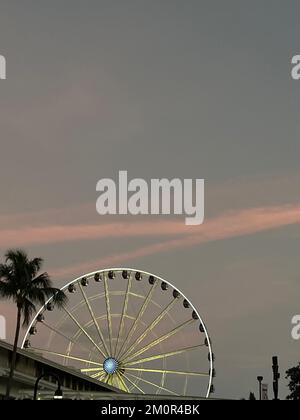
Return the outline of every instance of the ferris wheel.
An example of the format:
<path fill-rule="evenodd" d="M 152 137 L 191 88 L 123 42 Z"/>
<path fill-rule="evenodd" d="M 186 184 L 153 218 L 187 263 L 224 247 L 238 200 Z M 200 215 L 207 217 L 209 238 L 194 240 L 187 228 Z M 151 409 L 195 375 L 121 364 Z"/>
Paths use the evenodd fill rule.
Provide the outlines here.
<path fill-rule="evenodd" d="M 119 389 L 123 392 L 138 394 L 173 396 L 195 396 L 208 397 L 213 392 L 214 360 L 211 343 L 206 327 L 197 310 L 178 288 L 160 277 L 144 271 L 127 268 L 112 268 L 88 273 L 64 285 L 61 290 L 69 294 L 68 303 L 61 309 L 55 309 L 51 298 L 40 308 L 26 332 L 22 344 L 23 349 L 40 354 L 53 361 L 71 367 L 92 378 Z"/>

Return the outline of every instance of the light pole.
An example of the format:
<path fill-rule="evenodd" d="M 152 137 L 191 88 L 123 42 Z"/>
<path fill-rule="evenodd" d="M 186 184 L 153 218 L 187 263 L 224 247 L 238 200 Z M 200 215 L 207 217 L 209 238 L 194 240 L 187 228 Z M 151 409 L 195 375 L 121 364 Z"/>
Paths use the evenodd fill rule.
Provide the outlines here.
<path fill-rule="evenodd" d="M 278 400 L 278 381 L 280 377 L 279 369 L 278 364 L 278 358 L 277 356 L 273 356 L 272 360 L 273 364 L 272 366 L 273 372 L 273 384 L 274 400 Z"/>
<path fill-rule="evenodd" d="M 263 378 L 262 376 L 258 376 L 257 379 L 259 383 L 259 400 L 263 399 L 262 398 L 262 382 Z"/>
<path fill-rule="evenodd" d="M 58 376 L 54 374 L 50 373 L 51 375 L 52 376 L 56 378 L 58 385 L 58 387 L 54 394 L 54 399 L 62 399 L 63 397 L 63 393 L 61 389 L 61 382 Z M 33 400 L 37 400 L 37 395 L 38 387 L 40 380 L 44 377 L 49 375 L 49 373 L 44 373 L 38 377 L 35 383 L 34 391 L 34 395 Z"/>

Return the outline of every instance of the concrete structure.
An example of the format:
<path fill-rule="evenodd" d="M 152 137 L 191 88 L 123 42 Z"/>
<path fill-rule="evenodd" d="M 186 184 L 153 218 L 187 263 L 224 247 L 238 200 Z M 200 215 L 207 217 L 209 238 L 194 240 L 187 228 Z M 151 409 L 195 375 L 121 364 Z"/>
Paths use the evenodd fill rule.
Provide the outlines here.
<path fill-rule="evenodd" d="M 110 386 L 88 377 L 77 370 L 60 365 L 32 352 L 19 349 L 17 354 L 16 367 L 11 395 L 17 398 L 32 398 L 34 386 L 37 378 L 42 374 L 46 374 L 46 377 L 40 381 L 39 394 L 52 399 L 54 393 L 57 388 L 57 382 L 54 375 L 57 375 L 60 379 L 64 395 L 69 395 L 73 397 L 84 395 L 85 397 L 90 396 L 94 393 L 110 396 L 115 393 L 120 394 L 120 391 Z M 0 400 L 5 394 L 6 385 L 9 372 L 9 366 L 12 354 L 12 345 L 0 340 Z"/>
<path fill-rule="evenodd" d="M 61 382 L 64 398 L 92 400 L 163 400 L 169 399 L 178 400 L 183 398 L 170 395 L 166 396 L 162 395 L 151 395 L 131 394 L 125 393 L 111 386 L 102 383 L 83 374 L 78 370 L 63 366 L 44 358 L 38 354 L 25 350 L 18 349 L 16 367 L 11 395 L 18 399 L 33 399 L 34 387 L 37 378 L 42 374 L 46 374 L 45 378 L 41 380 L 39 384 L 38 399 L 53 399 L 54 394 L 58 386 L 57 381 L 54 375 L 58 376 Z M 12 345 L 0 340 L 0 401 L 5 394 L 7 380 L 9 372 L 9 366 L 12 354 Z M 195 397 L 184 397 L 185 400 L 200 400 L 205 398 Z"/>

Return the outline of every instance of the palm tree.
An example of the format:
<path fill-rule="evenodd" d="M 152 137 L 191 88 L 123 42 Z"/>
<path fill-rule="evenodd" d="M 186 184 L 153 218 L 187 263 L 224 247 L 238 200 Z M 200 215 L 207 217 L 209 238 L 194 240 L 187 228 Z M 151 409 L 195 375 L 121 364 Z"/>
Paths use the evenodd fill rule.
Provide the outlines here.
<path fill-rule="evenodd" d="M 13 300 L 17 307 L 17 319 L 14 343 L 9 375 L 6 392 L 6 398 L 9 398 L 13 379 L 16 361 L 17 348 L 22 320 L 23 320 L 23 326 L 28 326 L 32 315 L 36 312 L 36 304 L 44 305 L 47 300 L 53 296 L 53 303 L 59 307 L 61 307 L 66 304 L 67 298 L 63 291 L 52 287 L 52 282 L 47 272 L 38 274 L 43 264 L 43 259 L 39 258 L 29 259 L 26 253 L 22 250 L 8 250 L 5 255 L 5 263 L 0 265 L 0 298 L 9 299 Z"/>

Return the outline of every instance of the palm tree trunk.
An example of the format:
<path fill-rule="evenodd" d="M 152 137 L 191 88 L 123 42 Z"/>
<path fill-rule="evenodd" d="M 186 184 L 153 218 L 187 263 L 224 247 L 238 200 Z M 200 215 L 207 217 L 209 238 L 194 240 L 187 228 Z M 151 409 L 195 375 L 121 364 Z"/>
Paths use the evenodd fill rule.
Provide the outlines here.
<path fill-rule="evenodd" d="M 6 391 L 6 398 L 10 397 L 11 388 L 12 384 L 16 362 L 17 351 L 17 347 L 19 338 L 21 323 L 21 308 L 18 304 L 17 316 L 17 320 L 15 336 L 13 350 L 11 362 L 9 378 L 8 379 Z"/>

